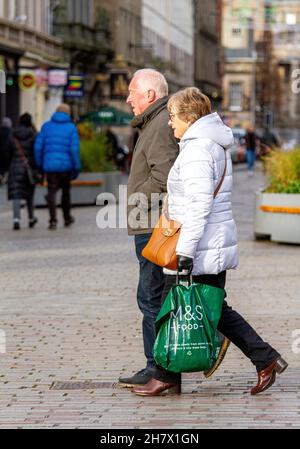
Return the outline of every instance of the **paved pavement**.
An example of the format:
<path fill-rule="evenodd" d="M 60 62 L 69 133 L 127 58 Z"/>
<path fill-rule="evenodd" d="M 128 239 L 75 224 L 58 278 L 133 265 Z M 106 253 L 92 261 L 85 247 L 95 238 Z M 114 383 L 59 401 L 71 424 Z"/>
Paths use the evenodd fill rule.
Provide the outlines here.
<path fill-rule="evenodd" d="M 0 185 L 0 212 L 1 212 L 8 209 L 9 207 L 9 203 L 7 200 L 7 190 L 6 186 Z"/>
<path fill-rule="evenodd" d="M 128 238 L 125 230 L 99 230 L 95 223 L 97 208 L 75 209 L 76 225 L 71 229 L 60 228 L 55 234 L 48 231 L 46 210 L 37 210 L 40 222 L 34 231 L 24 228 L 18 234 L 11 231 L 11 212 L 2 210 L 0 217 L 0 289 L 0 428 L 172 428 L 300 428 L 300 354 L 292 353 L 292 331 L 300 328 L 300 262 L 299 247 L 253 240 L 252 226 L 253 214 L 253 192 L 265 182 L 259 167 L 254 178 L 248 178 L 245 167 L 237 167 L 235 174 L 234 207 L 240 238 L 240 268 L 229 273 L 227 288 L 230 303 L 240 311 L 272 345 L 278 349 L 290 364 L 289 368 L 266 393 L 252 398 L 248 391 L 256 381 L 255 368 L 235 347 L 231 347 L 221 368 L 211 380 L 206 380 L 200 373 L 184 375 L 183 395 L 174 397 L 141 398 L 115 386 L 118 376 L 144 367 L 141 338 L 141 318 L 135 303 L 137 268 L 132 239 Z"/>

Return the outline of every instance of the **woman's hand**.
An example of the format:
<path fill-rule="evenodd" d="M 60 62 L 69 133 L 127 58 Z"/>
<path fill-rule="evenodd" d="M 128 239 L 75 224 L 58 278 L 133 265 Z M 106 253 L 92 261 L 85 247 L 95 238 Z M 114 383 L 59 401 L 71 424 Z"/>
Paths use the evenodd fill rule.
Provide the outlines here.
<path fill-rule="evenodd" d="M 164 198 L 163 203 L 162 212 L 164 216 L 165 216 L 168 221 L 169 219 L 169 213 L 168 200 L 168 196 L 167 194 Z"/>
<path fill-rule="evenodd" d="M 192 273 L 193 267 L 193 259 L 185 256 L 178 255 L 177 258 L 178 269 L 178 273 L 183 276 L 188 276 Z"/>

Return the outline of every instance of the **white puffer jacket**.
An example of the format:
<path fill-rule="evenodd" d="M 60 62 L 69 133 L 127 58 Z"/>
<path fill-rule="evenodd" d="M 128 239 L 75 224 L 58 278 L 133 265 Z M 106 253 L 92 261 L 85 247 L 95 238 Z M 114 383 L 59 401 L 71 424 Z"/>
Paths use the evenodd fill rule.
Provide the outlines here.
<path fill-rule="evenodd" d="M 237 268 L 238 262 L 237 232 L 232 213 L 231 197 L 232 185 L 232 165 L 230 153 L 228 149 L 233 143 L 233 135 L 231 129 L 226 127 L 217 113 L 213 113 L 198 120 L 187 130 L 180 143 L 180 153 L 168 176 L 168 189 L 169 217 L 181 223 L 182 227 L 176 253 L 194 259 L 193 275 L 210 274 L 217 274 L 225 270 Z M 225 154 L 227 158 L 227 166 L 226 175 L 217 197 L 214 200 L 214 193 L 223 175 L 225 167 Z M 175 273 L 165 269 L 166 275 Z"/>

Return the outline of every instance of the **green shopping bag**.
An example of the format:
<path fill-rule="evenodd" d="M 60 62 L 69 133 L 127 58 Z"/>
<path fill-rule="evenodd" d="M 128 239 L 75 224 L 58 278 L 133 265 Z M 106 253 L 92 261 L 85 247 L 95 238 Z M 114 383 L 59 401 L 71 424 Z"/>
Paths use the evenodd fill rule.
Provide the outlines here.
<path fill-rule="evenodd" d="M 217 328 L 221 315 L 225 292 L 223 289 L 202 284 L 193 284 L 188 287 L 181 284 L 173 286 L 168 295 L 156 320 L 156 332 L 157 336 L 154 347 L 154 357 L 157 364 L 166 369 L 177 373 L 182 372 L 192 372 L 205 371 L 211 368 L 216 361 L 220 348 L 219 340 L 217 334 Z"/>

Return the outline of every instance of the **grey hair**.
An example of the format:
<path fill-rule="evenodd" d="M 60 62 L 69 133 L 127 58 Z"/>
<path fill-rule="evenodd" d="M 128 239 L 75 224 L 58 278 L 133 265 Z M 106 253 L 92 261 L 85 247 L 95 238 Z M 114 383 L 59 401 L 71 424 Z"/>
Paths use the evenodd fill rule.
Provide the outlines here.
<path fill-rule="evenodd" d="M 163 74 L 162 74 L 156 70 L 152 69 L 142 69 L 135 72 L 134 77 L 135 79 L 137 76 L 137 81 L 140 88 L 145 90 L 154 90 L 156 94 L 157 98 L 161 98 L 167 96 L 169 91 L 168 84 L 166 79 Z"/>

